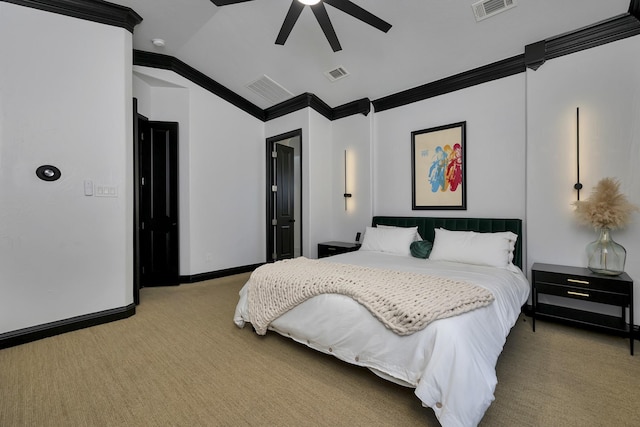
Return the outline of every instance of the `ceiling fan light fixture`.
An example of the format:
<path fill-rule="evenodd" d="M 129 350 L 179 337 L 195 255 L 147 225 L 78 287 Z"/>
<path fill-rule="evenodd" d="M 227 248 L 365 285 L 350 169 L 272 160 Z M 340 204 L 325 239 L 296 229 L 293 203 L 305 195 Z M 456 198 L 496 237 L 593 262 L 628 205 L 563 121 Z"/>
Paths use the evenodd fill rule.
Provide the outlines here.
<path fill-rule="evenodd" d="M 334 52 L 338 52 L 342 49 L 326 9 L 325 3 L 385 33 L 389 31 L 392 26 L 387 22 L 358 6 L 349 0 L 291 0 L 291 4 L 275 41 L 275 45 L 284 45 L 286 42 L 305 6 L 310 6 L 312 11 L 326 38 Z M 217 6 L 224 6 L 247 2 L 252 0 L 210 0 Z M 515 0 L 497 0 L 500 1 L 517 1 Z M 497 1 L 495 0 L 480 0 L 483 1 Z"/>

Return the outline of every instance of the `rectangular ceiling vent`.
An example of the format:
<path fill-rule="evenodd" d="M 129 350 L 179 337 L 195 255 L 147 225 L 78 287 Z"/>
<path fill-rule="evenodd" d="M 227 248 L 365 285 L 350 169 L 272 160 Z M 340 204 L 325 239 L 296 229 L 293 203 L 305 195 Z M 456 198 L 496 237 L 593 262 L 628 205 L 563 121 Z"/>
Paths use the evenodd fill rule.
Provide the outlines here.
<path fill-rule="evenodd" d="M 349 76 L 349 72 L 343 67 L 339 66 L 331 70 L 327 71 L 324 72 L 325 76 L 332 82 L 334 82 L 341 79 L 346 77 Z"/>
<path fill-rule="evenodd" d="M 482 0 L 472 4 L 473 9 L 476 21 L 480 21 L 512 8 L 516 6 L 516 0 Z"/>
<path fill-rule="evenodd" d="M 293 94 L 264 74 L 262 77 L 246 85 L 246 87 L 272 104 L 276 104 L 291 98 Z"/>

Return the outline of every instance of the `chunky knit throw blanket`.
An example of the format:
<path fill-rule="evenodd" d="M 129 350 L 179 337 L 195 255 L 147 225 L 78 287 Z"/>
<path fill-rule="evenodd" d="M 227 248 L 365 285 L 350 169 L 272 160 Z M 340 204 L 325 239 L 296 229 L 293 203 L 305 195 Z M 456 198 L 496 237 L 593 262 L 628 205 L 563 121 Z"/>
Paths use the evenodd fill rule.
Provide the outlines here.
<path fill-rule="evenodd" d="M 264 335 L 271 322 L 291 309 L 314 296 L 326 293 L 342 294 L 351 297 L 365 307 L 388 328 L 399 335 L 409 335 L 424 328 L 432 321 L 457 315 L 490 304 L 494 298 L 488 290 L 476 285 L 443 277 L 328 262 L 301 257 L 263 265 L 253 272 L 248 283 L 248 312 L 252 325 L 258 334 Z"/>

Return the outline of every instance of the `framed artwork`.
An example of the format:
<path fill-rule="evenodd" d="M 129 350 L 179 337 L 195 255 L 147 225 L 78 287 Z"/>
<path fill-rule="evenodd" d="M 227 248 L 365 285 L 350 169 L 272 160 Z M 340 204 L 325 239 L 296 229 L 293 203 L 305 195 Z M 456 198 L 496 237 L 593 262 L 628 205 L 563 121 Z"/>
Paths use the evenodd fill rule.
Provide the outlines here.
<path fill-rule="evenodd" d="M 466 210 L 466 161 L 465 157 L 466 145 L 466 121 L 412 132 L 411 150 L 412 156 L 411 162 L 412 176 L 412 210 Z"/>

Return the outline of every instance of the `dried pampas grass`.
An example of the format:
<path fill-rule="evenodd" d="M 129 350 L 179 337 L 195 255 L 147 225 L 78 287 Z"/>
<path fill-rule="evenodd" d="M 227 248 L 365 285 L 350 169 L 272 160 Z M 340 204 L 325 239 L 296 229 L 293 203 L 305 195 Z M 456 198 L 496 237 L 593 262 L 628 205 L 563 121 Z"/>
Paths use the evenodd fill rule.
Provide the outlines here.
<path fill-rule="evenodd" d="M 620 182 L 612 178 L 603 178 L 594 188 L 591 197 L 587 200 L 574 202 L 576 208 L 575 212 L 579 222 L 586 225 L 590 225 L 597 229 L 605 228 L 612 229 L 624 227 L 629 221 L 633 212 L 640 210 L 639 208 L 628 201 L 625 195 L 619 191 Z"/>

